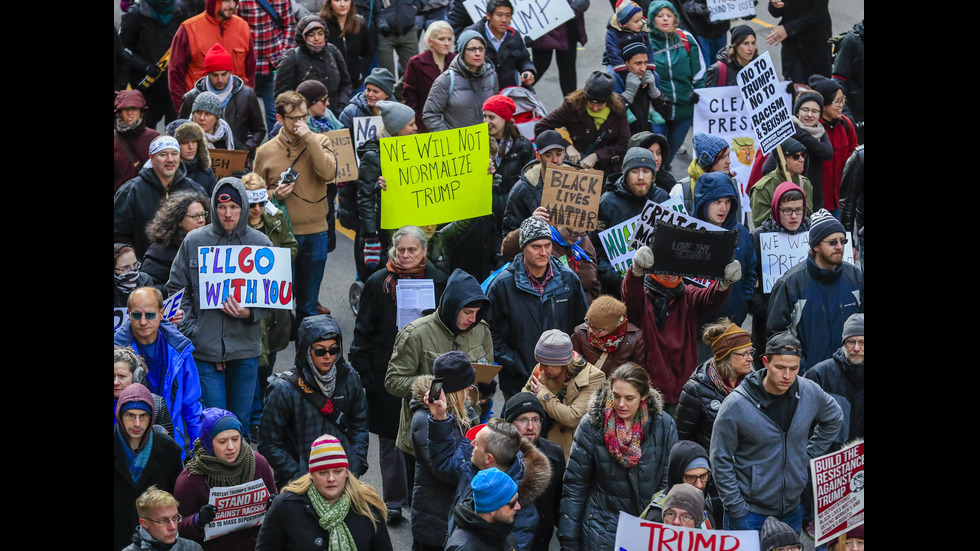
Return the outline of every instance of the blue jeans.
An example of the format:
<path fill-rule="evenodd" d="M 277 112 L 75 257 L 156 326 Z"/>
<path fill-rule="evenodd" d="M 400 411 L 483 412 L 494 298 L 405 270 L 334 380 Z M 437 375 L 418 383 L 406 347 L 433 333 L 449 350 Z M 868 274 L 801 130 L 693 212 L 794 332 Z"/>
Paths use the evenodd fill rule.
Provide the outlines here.
<path fill-rule="evenodd" d="M 715 39 L 711 39 L 701 36 L 696 36 L 697 41 L 706 67 L 710 66 L 716 62 L 718 52 L 723 48 L 727 46 L 728 33 L 724 33 L 721 37 Z M 722 87 L 725 83 L 719 83 Z"/>
<path fill-rule="evenodd" d="M 664 125 L 652 125 L 652 131 L 657 134 L 661 134 L 667 137 L 669 153 L 663 162 L 663 166 L 669 169 L 673 158 L 678 150 L 683 144 L 687 134 L 693 125 L 693 118 L 689 119 L 675 120 L 668 120 Z"/>
<path fill-rule="evenodd" d="M 298 252 L 294 265 L 293 291 L 295 299 L 297 324 L 301 322 L 304 317 L 316 315 L 316 307 L 321 283 L 328 254 L 329 236 L 328 231 L 304 235 L 295 235 L 298 245 Z"/>
<path fill-rule="evenodd" d="M 226 361 L 224 371 L 218 371 L 214 363 L 196 359 L 201 387 L 201 401 L 204 408 L 215 407 L 231 411 L 241 422 L 244 436 L 249 437 L 249 425 L 258 371 L 258 357 Z"/>
<path fill-rule="evenodd" d="M 255 92 L 257 96 L 261 101 L 264 107 L 266 123 L 266 131 L 270 130 L 276 123 L 276 114 L 274 90 L 274 73 L 264 74 L 256 73 L 255 78 Z"/>
<path fill-rule="evenodd" d="M 749 513 L 743 517 L 736 519 L 732 518 L 725 510 L 723 526 L 725 530 L 751 530 L 760 531 L 768 515 L 762 515 L 753 513 Z M 802 531 L 802 524 L 803 508 L 801 503 L 791 513 L 776 518 L 790 526 L 799 536 Z"/>

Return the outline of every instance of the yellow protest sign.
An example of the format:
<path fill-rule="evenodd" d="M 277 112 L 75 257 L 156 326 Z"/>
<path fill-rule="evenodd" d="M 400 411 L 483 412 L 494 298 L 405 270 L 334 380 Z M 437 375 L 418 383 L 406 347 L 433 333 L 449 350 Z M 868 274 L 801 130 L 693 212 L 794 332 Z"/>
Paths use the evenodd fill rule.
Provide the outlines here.
<path fill-rule="evenodd" d="M 492 204 L 492 176 L 487 173 L 490 159 L 487 123 L 467 127 L 414 135 L 385 138 L 380 139 L 381 169 L 388 190 L 381 192 L 381 215 L 380 228 L 385 229 L 396 229 L 408 224 L 423 226 L 471 218 L 491 214 Z"/>

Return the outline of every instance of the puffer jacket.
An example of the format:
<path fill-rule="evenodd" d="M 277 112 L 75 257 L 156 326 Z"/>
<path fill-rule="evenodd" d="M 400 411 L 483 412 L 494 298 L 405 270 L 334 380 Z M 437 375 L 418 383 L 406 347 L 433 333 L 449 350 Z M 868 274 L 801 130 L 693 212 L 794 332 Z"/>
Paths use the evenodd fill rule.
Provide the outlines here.
<path fill-rule="evenodd" d="M 285 52 L 275 71 L 274 92 L 276 96 L 287 91 L 293 91 L 303 81 L 312 79 L 323 83 L 327 88 L 330 101 L 329 109 L 337 116 L 351 99 L 352 83 L 345 56 L 337 47 L 328 41 L 323 49 L 318 53 L 313 53 L 309 50 L 301 33 L 297 32 L 294 37 L 297 46 Z M 303 28 L 305 23 L 302 18 L 297 24 L 297 28 Z"/>
<path fill-rule="evenodd" d="M 601 366 L 596 365 L 603 352 L 592 345 L 588 337 L 588 326 L 585 322 L 576 326 L 571 336 L 573 349 L 584 357 L 586 361 L 597 367 L 608 377 L 615 368 L 627 362 L 634 362 L 642 366 L 645 365 L 645 349 L 642 331 L 632 323 L 627 323 L 627 328 L 623 338 L 615 350 L 609 354 Z"/>
<path fill-rule="evenodd" d="M 201 297 L 198 248 L 202 246 L 231 245 L 245 245 L 271 247 L 273 243 L 263 233 L 248 227 L 248 197 L 240 179 L 228 177 L 220 180 L 212 193 L 210 213 L 217 213 L 217 192 L 225 183 L 232 184 L 242 198 L 242 214 L 235 229 L 228 236 L 221 226 L 220 220 L 215 217 L 207 224 L 188 233 L 181 245 L 173 264 L 167 286 L 171 294 L 185 288 L 182 303 L 186 314 L 178 329 L 195 344 L 194 358 L 213 363 L 258 357 L 261 353 L 262 331 L 261 321 L 271 315 L 271 308 L 251 307 L 249 318 L 243 319 L 230 316 L 219 309 L 200 309 Z"/>
<path fill-rule="evenodd" d="M 711 379 L 708 373 L 708 368 L 715 360 L 710 359 L 698 366 L 683 387 L 674 417 L 677 426 L 678 436 L 681 440 L 691 440 L 707 449 L 710 445 L 710 439 L 714 422 L 722 402 L 728 395 L 732 389 L 727 392 L 717 386 Z"/>
<path fill-rule="evenodd" d="M 353 135 L 354 129 L 354 118 L 374 116 L 372 109 L 368 104 L 363 91 L 354 94 L 339 113 L 338 118 L 344 127 L 350 129 Z"/>
<path fill-rule="evenodd" d="M 650 37 L 654 52 L 651 62 L 655 64 L 659 79 L 658 86 L 664 95 L 663 99 L 669 103 L 670 111 L 664 118 L 668 120 L 685 120 L 693 118 L 693 105 L 690 98 L 692 92 L 696 89 L 704 87 L 704 80 L 706 68 L 697 40 L 693 34 L 682 29 L 678 29 L 668 35 L 651 24 Z M 661 9 L 668 8 L 677 16 L 678 11 L 673 4 L 665 0 L 654 0 L 649 6 L 648 19 L 652 20 Z"/>
<path fill-rule="evenodd" d="M 423 399 L 432 382 L 433 375 L 421 375 L 411 384 L 412 398 L 409 406 L 412 413 L 411 428 L 411 439 L 415 457 L 415 474 L 412 498 L 412 535 L 414 540 L 433 546 L 442 546 L 445 542 L 448 531 L 448 520 L 452 510 L 456 486 L 438 475 L 433 466 L 428 444 L 429 420 L 429 410 Z M 455 422 L 450 430 L 454 450 L 464 438 L 463 433 Z M 473 426 L 479 423 L 478 416 L 470 419 Z"/>
<path fill-rule="evenodd" d="M 572 448 L 563 482 L 563 495 L 557 535 L 562 548 L 572 551 L 612 549 L 620 510 L 637 517 L 654 493 L 667 484 L 668 458 L 670 450 L 678 438 L 673 419 L 663 412 L 663 397 L 654 387 L 646 398 L 649 420 L 645 426 L 641 446 L 641 458 L 636 466 L 627 469 L 614 460 L 606 447 L 604 409 L 607 393 L 612 392 L 607 384 L 596 390 L 589 405 L 588 412 L 582 419 L 575 433 Z"/>
<path fill-rule="evenodd" d="M 450 276 L 435 312 L 415 320 L 401 330 L 397 335 L 385 377 L 385 389 L 393 395 L 403 399 L 403 404 L 396 444 L 399 448 L 407 453 L 413 453 L 411 438 L 411 413 L 409 407 L 412 384 L 419 375 L 433 375 L 433 362 L 440 354 L 455 350 L 464 351 L 472 362 L 483 363 L 494 363 L 493 341 L 489 325 L 485 320 L 490 303 L 474 277 L 457 268 Z M 482 305 L 476 316 L 476 322 L 466 331 L 459 331 L 456 320 L 460 311 L 465 305 L 481 300 Z"/>
<path fill-rule="evenodd" d="M 767 372 L 765 368 L 749 374 L 723 403 L 715 422 L 709 453 L 712 473 L 726 511 L 732 518 L 739 519 L 750 513 L 768 516 L 782 516 L 790 513 L 798 506 L 808 479 L 809 460 L 824 454 L 842 425 L 842 412 L 835 400 L 811 380 L 801 377 L 787 391 L 798 402 L 788 431 L 784 432 L 763 410 L 772 404 L 774 397 L 764 389 L 763 380 Z"/>
<path fill-rule="evenodd" d="M 337 370 L 335 391 L 323 408 L 319 411 L 303 393 L 321 393 L 309 361 L 310 349 L 315 340 L 324 335 L 333 334 L 337 344 L 343 348 L 342 334 L 336 322 L 328 315 L 306 317 L 299 327 L 296 345 L 296 358 L 292 370 L 285 372 L 269 385 L 266 404 L 261 415 L 258 450 L 266 457 L 276 473 L 276 483 L 281 489 L 289 481 L 307 473 L 311 444 L 321 435 L 330 434 L 338 438 L 346 453 L 351 470 L 358 478 L 368 470 L 367 456 L 369 444 L 367 401 L 358 375 L 340 355 L 331 368 Z M 291 373 L 298 374 L 303 391 L 287 379 Z"/>
<path fill-rule="evenodd" d="M 429 132 L 465 127 L 483 123 L 482 106 L 488 98 L 498 93 L 500 86 L 495 68 L 492 63 L 486 60 L 476 71 L 472 71 L 463 60 L 464 56 L 457 55 L 449 64 L 446 70 L 435 79 L 423 108 L 423 120 Z"/>
<path fill-rule="evenodd" d="M 223 111 L 222 119 L 226 121 L 231 129 L 234 137 L 236 148 L 252 152 L 263 142 L 266 134 L 266 126 L 265 119 L 260 108 L 258 98 L 253 89 L 245 85 L 243 80 L 232 74 L 230 84 L 232 88 L 231 94 Z M 209 90 L 207 82 L 208 77 L 204 76 L 199 79 L 192 88 L 183 95 L 178 115 L 179 119 L 189 119 L 192 115 L 193 103 L 200 94 Z"/>
<path fill-rule="evenodd" d="M 540 335 L 548 329 L 559 329 L 567 334 L 573 332 L 576 321 L 584 318 L 589 303 L 577 275 L 553 257 L 549 259 L 553 276 L 547 283 L 542 296 L 531 285 L 530 278 L 524 265 L 524 254 L 520 252 L 509 266 L 497 275 L 490 284 L 487 293 L 492 306 L 486 318 L 490 326 L 493 337 L 494 355 L 502 367 L 498 379 L 501 390 L 509 395 L 516 394 L 523 387 L 536 363 L 533 352 Z"/>
<path fill-rule="evenodd" d="M 518 501 L 521 506 L 514 519 L 514 535 L 520 551 L 529 551 L 539 520 L 539 516 L 534 501 L 544 493 L 550 483 L 551 465 L 547 457 L 528 441 L 522 438 L 520 442 L 520 448 L 513 463 L 503 471 L 518 485 Z M 472 497 L 471 480 L 480 471 L 472 461 L 472 443 L 466 436 L 457 445 L 451 435 L 455 422 L 450 413 L 447 419 L 440 421 L 429 418 L 428 446 L 433 470 L 439 477 L 456 485 L 452 508 Z M 449 534 L 453 532 L 455 520 L 450 516 L 448 526 Z"/>

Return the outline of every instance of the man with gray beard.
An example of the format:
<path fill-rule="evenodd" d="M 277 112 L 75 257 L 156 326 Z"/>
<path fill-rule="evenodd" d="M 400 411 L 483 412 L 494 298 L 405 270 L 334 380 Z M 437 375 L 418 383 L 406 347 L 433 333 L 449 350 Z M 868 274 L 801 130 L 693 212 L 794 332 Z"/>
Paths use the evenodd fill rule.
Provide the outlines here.
<path fill-rule="evenodd" d="M 841 348 L 836 351 L 831 358 L 819 363 L 805 373 L 805 377 L 818 383 L 823 390 L 835 398 L 840 406 L 844 415 L 844 423 L 830 450 L 838 449 L 845 443 L 864 436 L 864 312 L 850 315 L 844 324 Z"/>

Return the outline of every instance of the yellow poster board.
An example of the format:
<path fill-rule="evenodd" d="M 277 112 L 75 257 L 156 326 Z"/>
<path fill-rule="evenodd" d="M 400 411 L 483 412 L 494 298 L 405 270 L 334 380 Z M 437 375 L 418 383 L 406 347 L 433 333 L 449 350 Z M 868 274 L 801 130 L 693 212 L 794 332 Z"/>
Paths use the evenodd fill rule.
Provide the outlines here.
<path fill-rule="evenodd" d="M 468 127 L 414 135 L 385 138 L 380 139 L 381 172 L 386 182 L 387 189 L 381 192 L 381 213 L 380 228 L 385 229 L 396 229 L 409 224 L 421 226 L 455 221 L 492 214 L 492 175 L 487 173 L 490 161 L 488 127 L 484 123 Z"/>

